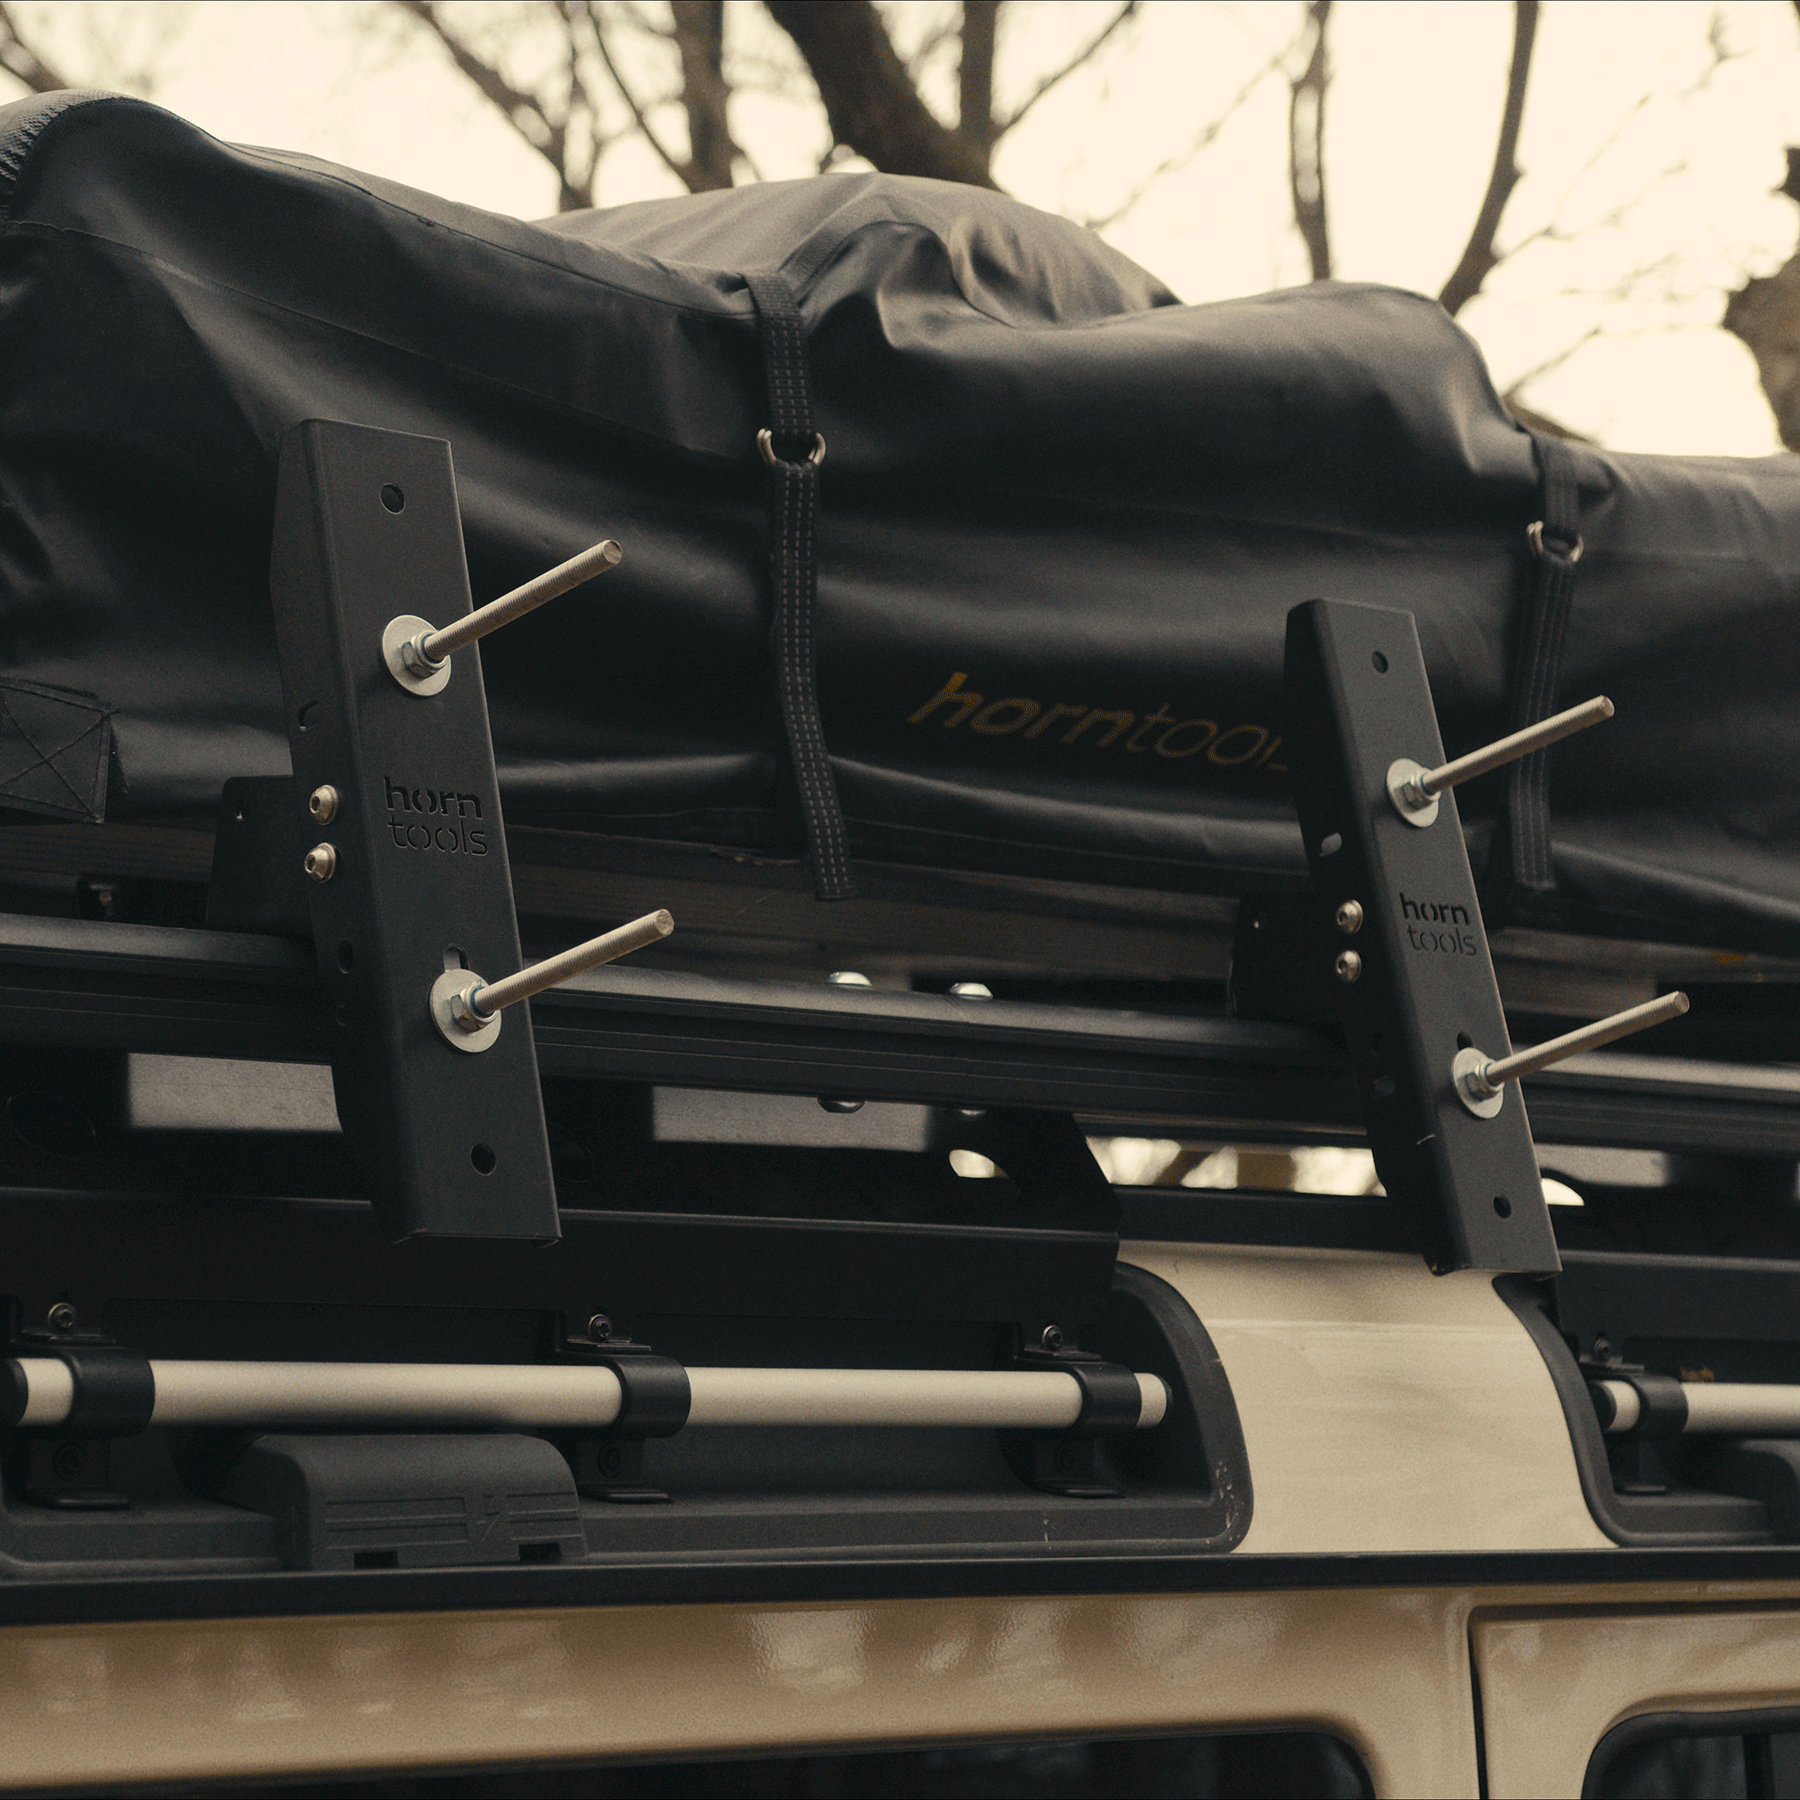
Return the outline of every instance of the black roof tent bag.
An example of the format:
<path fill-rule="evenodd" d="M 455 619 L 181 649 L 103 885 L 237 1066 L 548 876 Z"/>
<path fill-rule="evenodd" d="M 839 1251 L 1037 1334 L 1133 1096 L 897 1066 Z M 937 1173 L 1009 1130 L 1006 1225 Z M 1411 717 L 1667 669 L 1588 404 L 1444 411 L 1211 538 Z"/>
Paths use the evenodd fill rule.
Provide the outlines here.
<path fill-rule="evenodd" d="M 1191 308 L 1082 229 L 984 190 L 876 176 L 833 176 L 519 224 L 291 154 L 229 147 L 141 101 L 60 94 L 0 110 L 0 680 L 99 695 L 130 787 L 110 797 L 112 818 L 210 818 L 225 778 L 288 771 L 267 579 L 277 443 L 298 420 L 333 417 L 452 441 L 476 596 L 490 597 L 607 533 L 626 544 L 620 570 L 492 638 L 481 650 L 509 822 L 755 847 L 773 842 L 780 727 L 768 671 L 766 528 L 755 434 L 767 421 L 754 311 L 742 270 L 781 268 L 807 321 L 818 427 L 828 442 L 820 545 L 818 656 L 824 725 L 858 856 L 1227 894 L 1299 886 L 1306 873 L 1279 743 L 1283 624 L 1290 606 L 1321 593 L 1414 611 L 1451 753 L 1504 729 L 1540 494 L 1532 439 L 1503 411 L 1472 342 L 1427 299 L 1381 287 L 1334 284 Z M 1555 701 L 1611 694 L 1619 717 L 1555 751 L 1551 787 L 1555 891 L 1534 903 L 1540 922 L 1780 950 L 1800 948 L 1800 462 L 1623 456 L 1575 447 L 1584 550 Z M 1465 789 L 1464 816 L 1481 870 L 1504 778 Z"/>

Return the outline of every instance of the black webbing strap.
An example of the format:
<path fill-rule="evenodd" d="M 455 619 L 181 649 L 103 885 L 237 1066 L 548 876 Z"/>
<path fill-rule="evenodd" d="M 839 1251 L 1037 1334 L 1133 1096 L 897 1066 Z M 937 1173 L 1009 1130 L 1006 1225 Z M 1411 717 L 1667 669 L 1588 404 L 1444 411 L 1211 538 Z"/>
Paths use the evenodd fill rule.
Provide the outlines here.
<path fill-rule="evenodd" d="M 1527 527 L 1527 541 L 1533 559 L 1530 588 L 1518 646 L 1509 731 L 1518 731 L 1555 711 L 1557 677 L 1582 546 L 1575 458 L 1566 443 L 1553 437 L 1532 434 L 1541 478 L 1541 517 Z M 1554 888 L 1548 796 L 1548 749 L 1519 760 L 1508 771 L 1503 837 L 1491 887 L 1503 917 L 1514 897 L 1524 892 L 1547 892 Z"/>
<path fill-rule="evenodd" d="M 771 655 L 776 689 L 818 900 L 853 897 L 845 824 L 823 733 L 817 694 L 814 616 L 816 607 L 819 470 L 826 449 L 814 426 L 803 320 L 786 279 L 771 272 L 745 275 L 757 311 L 771 422 L 758 436 L 758 448 L 766 465 L 772 602 Z"/>

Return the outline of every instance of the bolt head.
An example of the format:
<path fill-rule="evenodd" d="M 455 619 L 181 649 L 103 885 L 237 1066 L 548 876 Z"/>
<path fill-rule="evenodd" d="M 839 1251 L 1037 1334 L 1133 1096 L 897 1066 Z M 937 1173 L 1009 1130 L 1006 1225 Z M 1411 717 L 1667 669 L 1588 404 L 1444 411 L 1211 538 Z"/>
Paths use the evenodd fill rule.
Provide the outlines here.
<path fill-rule="evenodd" d="M 309 798 L 308 809 L 313 819 L 322 825 L 331 823 L 338 814 L 341 798 L 335 787 L 329 784 L 322 784 L 313 791 Z"/>
<path fill-rule="evenodd" d="M 1059 1325 L 1053 1323 L 1045 1326 L 1041 1335 L 1041 1343 L 1044 1350 L 1053 1352 L 1059 1350 L 1064 1344 L 1064 1334 Z"/>
<path fill-rule="evenodd" d="M 58 1333 L 66 1333 L 75 1329 L 79 1318 L 74 1306 L 66 1302 L 54 1304 L 48 1311 L 47 1322 L 51 1331 Z"/>
<path fill-rule="evenodd" d="M 590 1340 L 596 1342 L 605 1342 L 610 1339 L 612 1332 L 612 1323 L 606 1315 L 598 1313 L 590 1317 L 587 1323 L 587 1334 Z"/>
<path fill-rule="evenodd" d="M 1363 969 L 1363 959 L 1355 950 L 1346 950 L 1338 955 L 1334 964 L 1335 974 L 1342 983 L 1352 983 L 1359 979 Z"/>
<path fill-rule="evenodd" d="M 1349 900 L 1338 907 L 1335 914 L 1335 922 L 1338 930 L 1345 935 L 1352 935 L 1361 929 L 1365 916 L 1363 906 L 1357 900 Z"/>
<path fill-rule="evenodd" d="M 303 865 L 306 874 L 312 879 L 321 883 L 328 881 L 334 876 L 338 859 L 335 847 L 329 843 L 320 843 L 306 853 Z"/>

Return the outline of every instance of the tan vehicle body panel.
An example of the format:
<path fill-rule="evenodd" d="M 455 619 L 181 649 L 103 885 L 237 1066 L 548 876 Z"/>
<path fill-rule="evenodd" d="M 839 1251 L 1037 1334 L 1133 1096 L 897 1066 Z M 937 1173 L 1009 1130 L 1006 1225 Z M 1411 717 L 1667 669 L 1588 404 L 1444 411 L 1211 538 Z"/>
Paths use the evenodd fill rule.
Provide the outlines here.
<path fill-rule="evenodd" d="M 1544 1359 L 1485 1274 L 1432 1275 L 1417 1256 L 1351 1251 L 1174 1246 L 1127 1243 L 1120 1256 L 1176 1286 L 1208 1329 L 1229 1379 L 1242 1422 L 1254 1495 L 1251 1529 L 1236 1554 L 1591 1549 L 1608 1547 L 1582 1496 L 1567 1427 Z"/>
<path fill-rule="evenodd" d="M 1287 1727 L 1333 1732 L 1362 1755 L 1379 1795 L 1476 1795 L 1483 1753 L 1492 1796 L 1576 1794 L 1597 1739 L 1636 1713 L 1800 1704 L 1800 1583 L 1418 1587 L 537 1609 L 16 1626 L 0 1629 L 0 1714 L 7 1726 L 0 1786 L 36 1788 L 766 1753 Z M 1248 1447 L 1256 1508 L 1239 1564 L 1260 1554 L 1590 1550 L 1608 1546 L 1583 1503 L 1565 1423 L 1543 1359 L 1485 1276 L 1432 1277 L 1415 1258 L 1376 1253 L 1130 1244 L 1124 1258 L 1174 1284 L 1206 1323 L 1230 1378 Z"/>
<path fill-rule="evenodd" d="M 1619 1606 L 1620 1592 L 1544 1595 L 1520 1610 L 1483 1607 L 1471 1621 L 1471 1648 L 1482 1698 L 1489 1792 L 1498 1800 L 1579 1795 L 1593 1748 L 1607 1731 L 1633 1717 L 1668 1712 L 1716 1712 L 1800 1706 L 1800 1613 L 1794 1588 L 1712 1584 L 1697 1596 L 1707 1605 L 1651 1608 L 1655 1595 L 1632 1596 L 1645 1608 Z"/>
<path fill-rule="evenodd" d="M 1474 1796 L 1480 1789 L 1470 1654 L 1480 1687 L 1489 1793 L 1497 1800 L 1577 1795 L 1594 1746 L 1611 1726 L 1643 1713 L 1800 1705 L 1800 1584 L 1684 1584 L 1624 1588 L 1390 1589 L 746 1606 L 677 1606 L 14 1627 L 0 1631 L 0 1714 L 7 1720 L 6 1787 L 249 1780 L 260 1777 L 888 1747 L 939 1742 L 1302 1727 L 1338 1734 L 1362 1756 L 1379 1796 Z"/>
<path fill-rule="evenodd" d="M 1466 1635 L 1468 1594 L 1350 1591 L 1208 1595 L 901 1601 L 775 1606 L 684 1606 L 19 1627 L 0 1632 L 0 1714 L 6 1721 L 5 1782 L 12 1786 L 247 1779 L 259 1775 L 641 1757 L 685 1757 L 1005 1738 L 1170 1735 L 1201 1728 L 1305 1726 L 1339 1734 L 1363 1755 L 1381 1793 L 1475 1795 L 1477 1768 Z"/>

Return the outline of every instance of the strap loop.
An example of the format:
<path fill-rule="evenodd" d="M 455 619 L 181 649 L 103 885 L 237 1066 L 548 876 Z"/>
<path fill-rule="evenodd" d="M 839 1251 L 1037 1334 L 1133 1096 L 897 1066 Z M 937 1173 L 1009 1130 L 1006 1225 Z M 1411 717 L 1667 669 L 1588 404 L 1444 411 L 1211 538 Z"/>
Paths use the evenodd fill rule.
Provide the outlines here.
<path fill-rule="evenodd" d="M 1526 538 L 1532 557 L 1529 591 L 1519 626 L 1508 732 L 1521 730 L 1553 714 L 1561 655 L 1574 591 L 1575 571 L 1582 553 L 1575 455 L 1563 440 L 1532 433 L 1540 476 L 1542 517 L 1526 525 Z M 1555 888 L 1548 797 L 1548 749 L 1516 761 L 1507 773 L 1504 804 L 1483 897 L 1489 931 L 1501 928 L 1531 894 L 1549 896 Z"/>
<path fill-rule="evenodd" d="M 757 433 L 757 449 L 766 467 L 772 606 L 770 647 L 777 696 L 818 900 L 853 898 L 846 829 L 821 720 L 817 691 L 815 634 L 819 468 L 825 456 L 825 442 L 814 426 L 803 320 L 785 277 L 761 271 L 744 276 L 758 314 L 771 424 Z M 777 439 L 785 445 L 811 444 L 803 460 L 791 461 L 777 454 Z M 788 784 L 784 776 L 777 791 L 778 810 Z"/>

